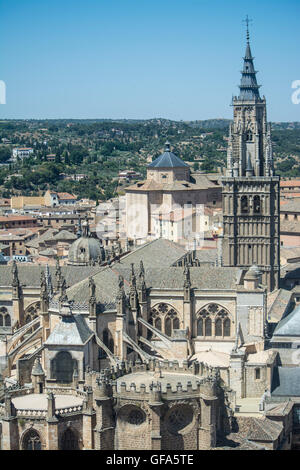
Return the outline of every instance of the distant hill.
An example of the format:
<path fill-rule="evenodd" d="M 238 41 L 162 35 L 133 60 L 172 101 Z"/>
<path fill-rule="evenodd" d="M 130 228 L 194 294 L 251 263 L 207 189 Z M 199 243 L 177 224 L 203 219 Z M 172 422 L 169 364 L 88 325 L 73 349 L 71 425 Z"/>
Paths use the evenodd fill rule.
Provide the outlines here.
<path fill-rule="evenodd" d="M 153 124 L 166 127 L 183 124 L 187 125 L 193 128 L 202 129 L 227 129 L 232 120 L 223 118 L 219 118 L 203 120 L 185 121 L 182 120 L 178 121 L 162 118 L 140 119 L 109 119 L 101 118 L 99 119 L 26 119 L 22 120 L 18 119 L 2 119 L 0 123 L 4 124 L 15 123 L 19 123 L 21 124 L 25 122 L 35 124 L 49 124 L 56 125 L 60 124 L 63 125 L 69 123 L 83 124 L 104 123 L 111 124 L 115 123 L 124 124 Z M 271 122 L 272 129 L 277 130 L 289 130 L 300 129 L 300 122 Z"/>

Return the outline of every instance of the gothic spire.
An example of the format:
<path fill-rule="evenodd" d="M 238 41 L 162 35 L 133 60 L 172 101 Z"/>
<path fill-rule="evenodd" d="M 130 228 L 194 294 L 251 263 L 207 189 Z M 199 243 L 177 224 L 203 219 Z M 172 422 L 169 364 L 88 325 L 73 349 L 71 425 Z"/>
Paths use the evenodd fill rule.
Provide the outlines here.
<path fill-rule="evenodd" d="M 89 279 L 89 316 L 95 318 L 96 316 L 96 285 L 92 276 L 90 276 Z"/>
<path fill-rule="evenodd" d="M 77 227 L 77 232 L 76 234 L 79 239 L 82 235 L 82 232 L 81 219 L 79 215 Z"/>
<path fill-rule="evenodd" d="M 60 293 L 59 300 L 62 304 L 63 303 L 68 301 L 67 292 L 67 288 L 66 281 L 64 277 L 61 277 Z"/>
<path fill-rule="evenodd" d="M 61 268 L 59 263 L 59 259 L 57 256 L 56 261 L 56 268 L 55 272 L 56 284 L 56 288 L 58 291 L 61 287 L 62 281 L 62 277 Z"/>
<path fill-rule="evenodd" d="M 84 223 L 82 224 L 83 230 L 83 237 L 87 238 L 90 237 L 90 230 L 88 218 L 86 215 Z"/>
<path fill-rule="evenodd" d="M 53 294 L 53 290 L 52 279 L 48 264 L 46 264 L 45 269 L 45 277 L 47 288 L 48 293 L 50 298 L 51 298 Z"/>
<path fill-rule="evenodd" d="M 250 44 L 249 25 L 250 20 L 247 15 L 245 22 L 247 26 L 246 33 L 246 49 L 244 58 L 243 69 L 241 72 L 242 75 L 239 87 L 240 89 L 240 93 L 238 99 L 243 101 L 256 100 L 260 99 L 259 90 L 260 86 L 257 84 L 256 75 L 257 71 L 255 70 L 253 61 L 254 59 L 252 56 Z"/>
<path fill-rule="evenodd" d="M 12 278 L 13 276 L 12 285 L 13 287 L 17 287 L 19 286 L 19 282 L 18 271 L 17 265 L 15 260 L 13 260 L 12 265 Z"/>
<path fill-rule="evenodd" d="M 124 284 L 124 279 L 122 275 L 119 275 L 118 280 L 118 296 L 117 294 L 118 299 L 123 299 L 125 297 Z"/>
<path fill-rule="evenodd" d="M 134 265 L 135 264 L 131 263 L 131 268 L 130 283 L 131 289 L 135 289 L 136 285 L 136 278 L 134 270 Z"/>
<path fill-rule="evenodd" d="M 190 271 L 189 266 L 185 266 L 184 273 L 184 287 L 189 288 L 191 286 L 190 275 Z"/>

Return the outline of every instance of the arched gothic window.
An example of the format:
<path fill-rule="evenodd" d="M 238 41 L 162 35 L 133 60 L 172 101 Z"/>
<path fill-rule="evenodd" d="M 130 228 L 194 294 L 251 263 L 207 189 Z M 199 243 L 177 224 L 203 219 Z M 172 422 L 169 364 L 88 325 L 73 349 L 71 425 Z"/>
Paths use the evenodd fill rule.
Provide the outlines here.
<path fill-rule="evenodd" d="M 253 135 L 251 131 L 248 131 L 246 135 L 246 141 L 248 142 L 252 142 L 253 140 Z"/>
<path fill-rule="evenodd" d="M 159 330 L 171 337 L 173 334 L 174 329 L 180 329 L 180 322 L 178 314 L 175 309 L 171 306 L 164 303 L 160 303 L 151 309 L 150 314 L 149 323 L 155 326 Z"/>
<path fill-rule="evenodd" d="M 37 431 L 33 429 L 29 429 L 31 430 L 27 431 L 23 439 L 23 444 L 22 446 L 23 450 L 41 450 L 41 440 L 39 435 Z"/>
<path fill-rule="evenodd" d="M 179 322 L 179 318 L 177 317 L 176 316 L 173 320 L 173 329 L 179 329 L 180 327 Z"/>
<path fill-rule="evenodd" d="M 222 336 L 222 320 L 221 318 L 217 318 L 215 322 L 215 336 Z"/>
<path fill-rule="evenodd" d="M 33 320 L 38 317 L 40 309 L 40 302 L 36 302 L 28 307 L 25 311 L 25 322 L 26 324 L 31 322 Z"/>
<path fill-rule="evenodd" d="M 225 338 L 226 337 L 230 337 L 231 335 L 231 322 L 229 318 L 225 318 L 223 323 L 224 333 L 223 332 Z"/>
<path fill-rule="evenodd" d="M 231 320 L 229 316 L 229 312 L 221 306 L 216 304 L 208 304 L 199 311 L 196 326 L 197 332 L 197 336 L 222 338 L 231 336 Z"/>
<path fill-rule="evenodd" d="M 156 328 L 161 331 L 162 329 L 162 324 L 161 319 L 159 316 L 157 319 L 156 317 L 154 324 L 155 328 Z"/>
<path fill-rule="evenodd" d="M 74 431 L 72 431 L 69 427 L 64 433 L 62 437 L 61 444 L 61 450 L 78 450 L 79 448 L 78 443 L 78 439 Z"/>
<path fill-rule="evenodd" d="M 212 336 L 212 322 L 210 318 L 208 318 L 210 317 L 206 318 L 205 323 L 205 336 Z"/>
<path fill-rule="evenodd" d="M 255 214 L 257 214 L 261 213 L 261 203 L 260 196 L 256 195 L 255 197 L 254 195 L 254 201 L 253 210 Z"/>
<path fill-rule="evenodd" d="M 245 214 L 249 212 L 248 197 L 246 196 L 242 196 L 241 199 L 241 213 Z"/>
<path fill-rule="evenodd" d="M 75 370 L 78 370 L 77 361 L 73 359 L 70 353 L 66 351 L 60 351 L 51 362 L 51 377 L 61 383 L 71 383 L 73 380 L 73 375 Z"/>
<path fill-rule="evenodd" d="M 109 329 L 108 330 L 107 328 L 103 330 L 103 342 L 113 354 L 114 351 L 114 341 L 111 333 Z"/>
<path fill-rule="evenodd" d="M 203 331 L 203 319 L 201 318 L 199 318 L 197 322 L 197 336 L 204 336 Z"/>
<path fill-rule="evenodd" d="M 5 307 L 1 307 L 3 308 L 0 308 L 0 327 L 10 327 L 11 325 L 11 318 L 9 314 L 7 309 Z"/>

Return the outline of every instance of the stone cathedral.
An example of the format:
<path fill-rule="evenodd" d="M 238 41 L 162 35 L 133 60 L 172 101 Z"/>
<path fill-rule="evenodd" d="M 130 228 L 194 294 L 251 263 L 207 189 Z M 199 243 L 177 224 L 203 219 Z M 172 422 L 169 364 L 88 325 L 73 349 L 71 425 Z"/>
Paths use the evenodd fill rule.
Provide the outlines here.
<path fill-rule="evenodd" d="M 249 267 L 254 264 L 258 265 L 263 274 L 262 279 L 270 291 L 278 288 L 279 280 L 279 187 L 279 177 L 274 175 L 270 126 L 267 122 L 266 99 L 260 97 L 249 39 L 249 34 L 247 30 L 247 43 L 240 85 L 240 92 L 238 97 L 234 97 L 232 102 L 234 115 L 234 120 L 230 127 L 229 141 L 227 159 L 227 173 L 223 181 L 223 225 L 224 229 L 223 252 L 223 266 L 232 266 Z"/>
<path fill-rule="evenodd" d="M 223 258 L 213 261 L 203 258 L 203 250 L 187 250 L 167 239 L 159 238 L 130 250 L 119 245 L 114 248 L 114 256 L 106 256 L 99 240 L 92 239 L 87 220 L 82 235 L 70 247 L 68 265 L 44 268 L 38 265 L 0 265 L 0 450 L 154 450 L 242 449 L 247 450 L 300 448 L 300 369 L 287 362 L 287 352 L 300 343 L 300 309 L 295 308 L 293 292 L 279 287 L 279 178 L 274 175 L 270 129 L 267 123 L 265 98 L 260 97 L 247 31 L 247 42 L 239 96 L 233 99 L 234 121 L 230 128 L 227 174 L 223 179 L 224 234 L 223 241 Z M 171 178 L 182 172 L 183 162 L 167 150 L 159 160 L 164 160 L 163 167 L 154 165 L 157 181 L 166 176 L 166 164 Z"/>

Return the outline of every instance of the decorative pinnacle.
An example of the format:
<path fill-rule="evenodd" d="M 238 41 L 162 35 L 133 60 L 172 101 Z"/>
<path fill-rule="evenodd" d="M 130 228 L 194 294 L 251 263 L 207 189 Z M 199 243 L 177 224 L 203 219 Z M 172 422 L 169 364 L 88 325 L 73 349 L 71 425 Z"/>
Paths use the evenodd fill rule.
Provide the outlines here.
<path fill-rule="evenodd" d="M 249 24 L 252 23 L 253 20 L 248 17 L 248 16 L 247 14 L 245 20 L 242 21 L 246 23 L 246 35 L 247 43 L 249 44 L 250 39 L 249 28 Z"/>
<path fill-rule="evenodd" d="M 168 140 L 165 144 L 165 152 L 170 152 L 170 143 Z"/>

